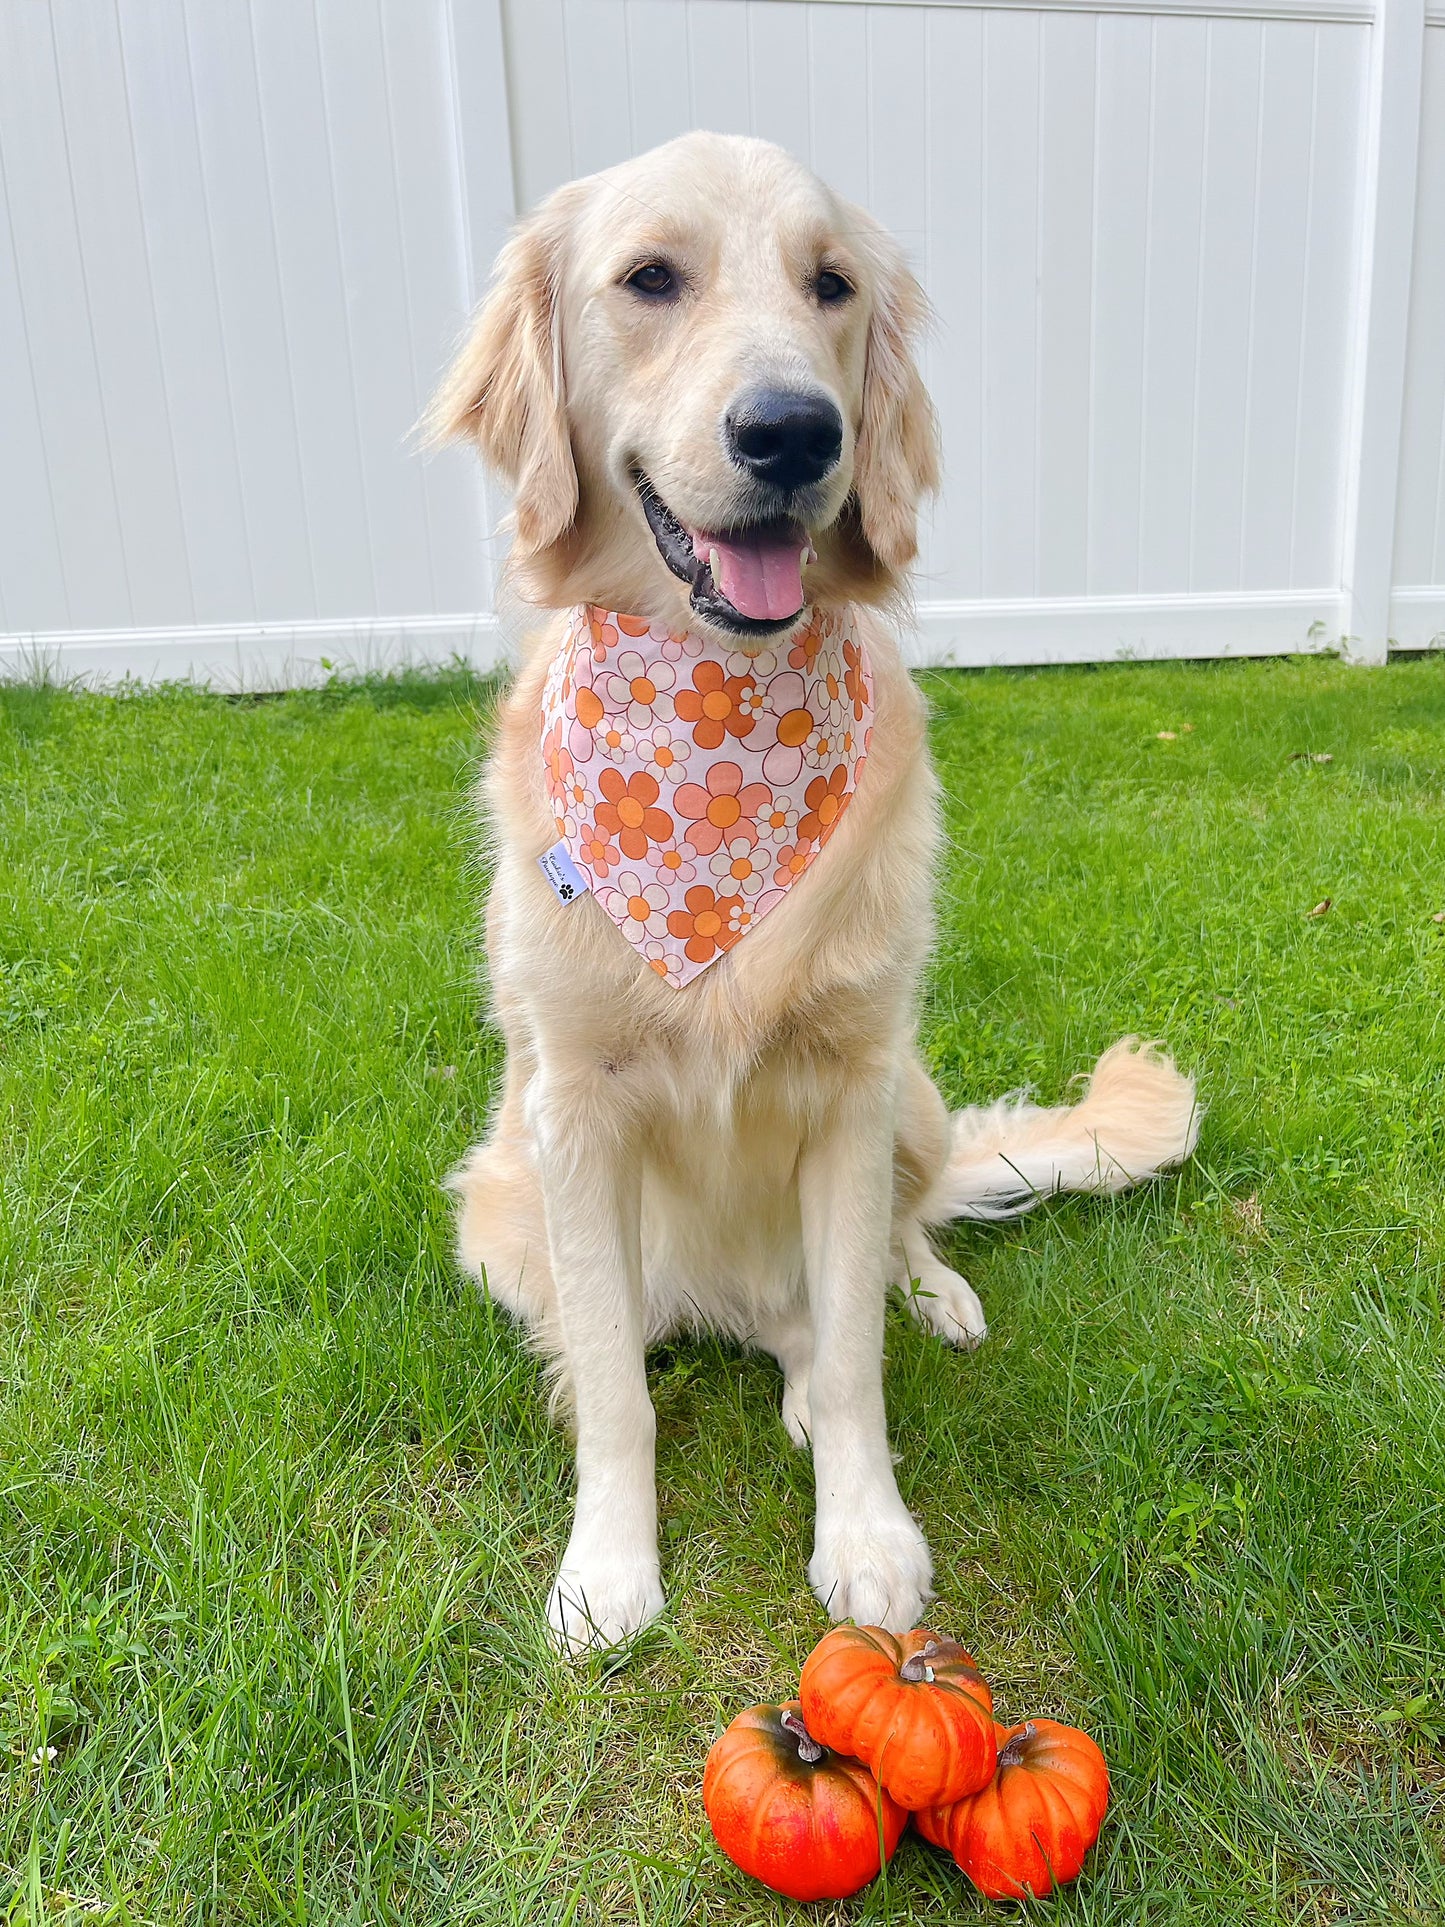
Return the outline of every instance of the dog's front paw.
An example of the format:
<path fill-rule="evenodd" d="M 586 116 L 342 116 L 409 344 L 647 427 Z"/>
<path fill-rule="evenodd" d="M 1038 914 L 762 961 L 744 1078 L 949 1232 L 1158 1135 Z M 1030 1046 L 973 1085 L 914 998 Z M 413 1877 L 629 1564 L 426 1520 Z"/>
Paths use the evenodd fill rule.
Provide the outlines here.
<path fill-rule="evenodd" d="M 663 1609 L 664 1599 L 657 1560 L 638 1556 L 628 1557 L 618 1552 L 582 1554 L 570 1546 L 549 1597 L 547 1615 L 555 1645 L 570 1657 L 621 1645 L 647 1625 Z"/>
<path fill-rule="evenodd" d="M 977 1347 L 987 1337 L 987 1323 L 982 1304 L 975 1291 L 961 1276 L 940 1265 L 930 1269 L 926 1279 L 911 1281 L 904 1295 L 907 1308 L 918 1323 L 953 1345 L 968 1349 Z"/>
<path fill-rule="evenodd" d="M 931 1589 L 932 1562 L 923 1532 L 897 1497 L 889 1503 L 862 1505 L 853 1516 L 819 1524 L 808 1578 L 817 1597 L 834 1620 L 876 1625 L 897 1633 L 917 1626 Z"/>

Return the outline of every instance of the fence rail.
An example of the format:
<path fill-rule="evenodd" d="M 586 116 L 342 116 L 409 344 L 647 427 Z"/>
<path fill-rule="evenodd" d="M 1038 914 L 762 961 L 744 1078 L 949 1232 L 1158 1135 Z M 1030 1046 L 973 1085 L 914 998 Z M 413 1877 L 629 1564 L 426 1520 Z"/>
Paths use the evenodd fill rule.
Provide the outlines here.
<path fill-rule="evenodd" d="M 1048 0 L 980 6 L 953 0 L 0 0 L 0 675 L 43 665 L 100 681 L 177 674 L 269 687 L 344 665 L 503 654 L 509 623 L 497 610 L 500 504 L 463 453 L 421 457 L 410 432 L 512 216 L 555 185 L 698 124 L 780 139 L 889 224 L 909 250 L 939 317 L 926 360 L 945 429 L 946 485 L 925 532 L 914 648 L 919 662 L 1027 662 L 1250 654 L 1344 646 L 1362 660 L 1445 642 L 1445 5 L 1439 0 Z"/>

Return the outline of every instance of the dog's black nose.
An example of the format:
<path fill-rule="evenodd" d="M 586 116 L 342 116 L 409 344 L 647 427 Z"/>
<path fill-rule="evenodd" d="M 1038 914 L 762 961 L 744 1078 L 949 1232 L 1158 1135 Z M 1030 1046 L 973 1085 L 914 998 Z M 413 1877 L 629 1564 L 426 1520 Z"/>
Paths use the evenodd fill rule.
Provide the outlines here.
<path fill-rule="evenodd" d="M 743 394 L 728 411 L 724 424 L 726 444 L 733 462 L 781 490 L 792 490 L 820 481 L 837 465 L 842 449 L 843 425 L 838 408 L 826 395 L 816 392 L 761 388 Z"/>

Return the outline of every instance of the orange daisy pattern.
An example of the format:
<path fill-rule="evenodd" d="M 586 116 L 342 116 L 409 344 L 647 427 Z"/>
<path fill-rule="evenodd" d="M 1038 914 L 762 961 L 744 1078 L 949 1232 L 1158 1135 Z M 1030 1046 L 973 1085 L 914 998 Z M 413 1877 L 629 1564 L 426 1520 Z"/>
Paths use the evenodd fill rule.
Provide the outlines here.
<path fill-rule="evenodd" d="M 754 706 L 749 699 L 755 686 L 752 675 L 728 675 L 723 664 L 713 657 L 704 657 L 693 669 L 690 688 L 681 689 L 674 698 L 675 714 L 690 727 L 694 742 L 702 749 L 715 750 L 722 745 L 727 735 L 744 738 L 754 729 L 756 721 Z"/>
<path fill-rule="evenodd" d="M 866 762 L 874 705 L 872 667 L 848 612 L 810 612 L 788 652 L 725 650 L 693 633 L 678 635 L 634 617 L 585 605 L 573 611 L 566 636 L 545 680 L 539 737 L 544 783 L 562 841 L 600 906 L 648 968 L 677 989 L 720 959 L 777 906 L 828 842 L 854 793 Z"/>
<path fill-rule="evenodd" d="M 603 799 L 596 807 L 597 824 L 614 834 L 624 856 L 637 861 L 644 857 L 650 843 L 665 843 L 672 838 L 674 830 L 673 818 L 656 805 L 660 791 L 657 779 L 646 770 L 638 770 L 626 777 L 616 766 L 603 767 L 598 779 L 598 787 Z"/>
<path fill-rule="evenodd" d="M 687 889 L 683 908 L 671 911 L 667 920 L 668 931 L 673 937 L 683 941 L 683 955 L 696 964 L 707 964 L 720 951 L 730 947 L 741 933 L 734 928 L 731 915 L 736 899 L 718 896 L 710 886 L 699 884 Z"/>

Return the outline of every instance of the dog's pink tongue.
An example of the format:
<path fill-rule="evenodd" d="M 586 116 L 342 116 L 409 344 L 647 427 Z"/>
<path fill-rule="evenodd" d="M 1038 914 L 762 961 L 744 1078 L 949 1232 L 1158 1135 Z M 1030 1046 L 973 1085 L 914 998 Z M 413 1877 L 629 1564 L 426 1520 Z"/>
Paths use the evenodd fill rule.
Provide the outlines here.
<path fill-rule="evenodd" d="M 807 540 L 796 530 L 759 532 L 740 539 L 702 533 L 693 536 L 696 553 L 711 564 L 716 588 L 741 615 L 752 620 L 784 620 L 797 614 L 803 606 L 802 559 Z"/>

